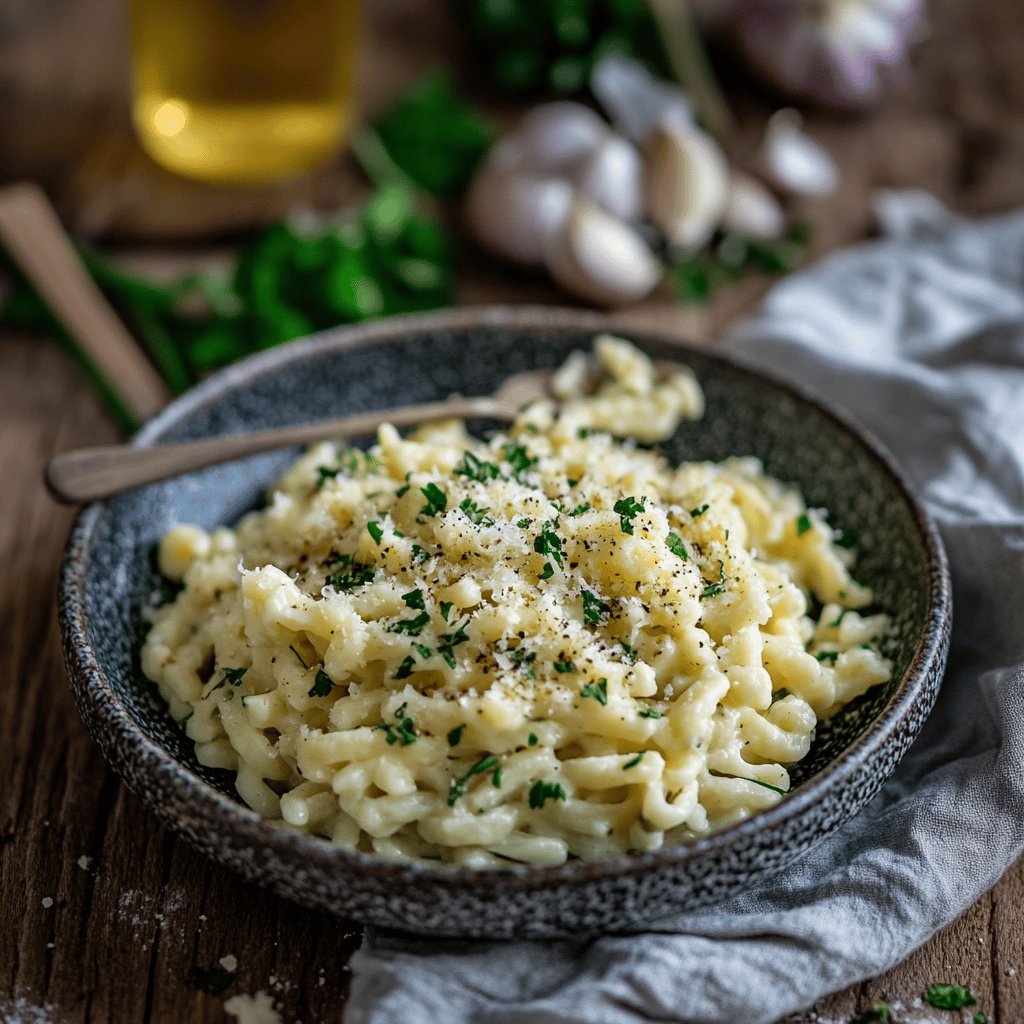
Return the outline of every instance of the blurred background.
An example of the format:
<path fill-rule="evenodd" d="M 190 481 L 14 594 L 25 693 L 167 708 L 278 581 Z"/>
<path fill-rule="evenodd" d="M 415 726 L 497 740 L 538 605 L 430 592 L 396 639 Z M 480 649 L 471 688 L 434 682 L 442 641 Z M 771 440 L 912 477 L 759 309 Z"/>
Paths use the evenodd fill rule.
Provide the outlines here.
<path fill-rule="evenodd" d="M 879 189 L 923 188 L 959 212 L 982 215 L 1024 202 L 1024 7 L 1010 0 L 765 0 L 759 3 L 698 0 L 321 0 L 4 0 L 0 5 L 0 182 L 41 185 L 97 284 L 171 394 L 246 353 L 335 324 L 452 304 L 492 301 L 568 302 L 627 310 L 627 318 L 708 338 L 753 304 L 774 279 L 836 247 L 871 234 Z M 111 370 L 27 267 L 20 245 L 4 236 L 0 324 L 21 336 L 56 337 L 87 366 L 125 430 L 139 419 Z"/>

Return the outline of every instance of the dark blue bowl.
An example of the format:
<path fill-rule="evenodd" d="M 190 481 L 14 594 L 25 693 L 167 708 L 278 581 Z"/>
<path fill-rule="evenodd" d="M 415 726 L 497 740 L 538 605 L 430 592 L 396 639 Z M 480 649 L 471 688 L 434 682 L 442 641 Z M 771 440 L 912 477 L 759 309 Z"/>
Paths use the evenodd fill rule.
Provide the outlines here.
<path fill-rule="evenodd" d="M 605 862 L 476 871 L 386 860 L 337 847 L 262 819 L 238 800 L 230 773 L 203 768 L 139 665 L 145 607 L 163 586 L 155 565 L 154 546 L 172 523 L 229 524 L 260 502 L 265 486 L 297 455 L 294 449 L 256 456 L 137 490 L 83 509 L 73 526 L 60 581 L 60 618 L 69 679 L 85 723 L 125 782 L 168 826 L 224 865 L 303 903 L 384 926 L 435 934 L 497 937 L 550 936 L 638 928 L 659 916 L 717 901 L 784 867 L 869 802 L 918 734 L 938 692 L 948 647 L 951 601 L 946 559 L 935 528 L 881 445 L 820 401 L 741 364 L 667 337 L 625 329 L 624 334 L 655 357 L 684 360 L 695 371 L 708 397 L 705 418 L 682 426 L 667 448 L 675 458 L 719 459 L 748 453 L 762 458 L 768 473 L 799 486 L 809 504 L 842 511 L 842 523 L 859 537 L 858 578 L 869 584 L 896 627 L 886 653 L 895 661 L 894 680 L 854 702 L 820 729 L 809 755 L 793 772 L 793 791 L 773 807 L 723 831 L 682 845 Z M 214 376 L 171 404 L 139 433 L 136 444 L 186 440 L 308 421 L 388 406 L 491 391 L 511 372 L 555 365 L 612 324 L 607 318 L 575 311 L 519 307 L 468 309 L 395 319 L 325 333 L 254 356 Z"/>

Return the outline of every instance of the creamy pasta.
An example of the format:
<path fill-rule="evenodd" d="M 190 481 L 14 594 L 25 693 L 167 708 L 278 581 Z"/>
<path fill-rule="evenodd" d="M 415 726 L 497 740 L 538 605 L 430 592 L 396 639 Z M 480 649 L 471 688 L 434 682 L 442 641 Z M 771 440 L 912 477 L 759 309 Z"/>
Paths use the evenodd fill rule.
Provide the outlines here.
<path fill-rule="evenodd" d="M 799 492 L 765 475 L 753 457 L 675 465 L 630 438 L 654 442 L 704 411 L 700 386 L 684 367 L 659 381 L 648 358 L 623 340 L 604 336 L 594 346 L 605 380 L 593 396 L 582 393 L 595 357 L 574 356 L 553 380 L 560 402 L 535 402 L 503 433 L 481 441 L 455 421 L 426 425 L 406 437 L 385 425 L 367 453 L 323 442 L 303 455 L 271 489 L 266 506 L 230 528 L 174 527 L 160 545 L 160 569 L 183 586 L 175 599 L 155 612 L 141 663 L 193 743 L 200 763 L 235 772 L 239 796 L 259 813 L 338 844 L 381 855 L 477 866 L 607 858 L 687 840 L 740 820 L 777 802 L 789 787 L 788 768 L 807 754 L 818 721 L 890 676 L 891 666 L 876 645 L 889 626 L 885 615 L 860 613 L 873 595 L 851 577 L 852 553 L 837 545 L 823 510 L 807 508 Z"/>

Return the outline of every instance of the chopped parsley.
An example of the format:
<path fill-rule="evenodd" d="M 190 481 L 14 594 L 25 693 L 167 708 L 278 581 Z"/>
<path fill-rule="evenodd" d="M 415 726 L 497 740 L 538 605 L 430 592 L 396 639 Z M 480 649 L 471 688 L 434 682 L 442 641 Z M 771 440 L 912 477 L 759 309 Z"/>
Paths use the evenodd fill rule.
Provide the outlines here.
<path fill-rule="evenodd" d="M 842 528 L 837 531 L 837 535 L 834 539 L 834 543 L 838 546 L 845 549 L 849 549 L 854 547 L 856 543 L 856 535 L 848 529 Z"/>
<path fill-rule="evenodd" d="M 823 662 L 827 661 L 834 665 L 840 653 L 836 651 L 823 651 L 816 654 L 815 657 L 819 662 Z"/>
<path fill-rule="evenodd" d="M 371 521 L 367 523 L 367 530 L 377 546 L 380 546 L 383 535 L 383 530 L 379 522 L 375 521 Z"/>
<path fill-rule="evenodd" d="M 569 673 L 574 673 L 577 671 L 573 662 L 569 661 L 556 661 L 554 664 L 555 671 L 562 674 Z"/>
<path fill-rule="evenodd" d="M 295 647 L 289 644 L 289 648 L 299 663 L 304 669 L 308 669 L 309 665 L 305 661 Z"/>
<path fill-rule="evenodd" d="M 465 794 L 468 783 L 473 776 L 494 770 L 498 770 L 498 758 L 493 755 L 485 755 L 470 767 L 464 775 L 457 779 L 451 780 L 448 798 L 448 806 L 452 807 Z M 498 776 L 499 782 L 494 785 L 500 785 L 500 773 Z"/>
<path fill-rule="evenodd" d="M 627 770 L 637 766 L 641 763 L 646 752 L 645 750 L 639 752 L 630 760 L 623 765 L 623 770 Z"/>
<path fill-rule="evenodd" d="M 461 741 L 465 726 L 464 724 L 453 728 L 447 734 L 447 740 L 449 747 L 456 747 Z"/>
<path fill-rule="evenodd" d="M 546 801 L 550 799 L 565 801 L 567 797 L 566 792 L 560 784 L 539 780 L 530 789 L 528 795 L 529 807 L 533 809 L 542 808 Z"/>
<path fill-rule="evenodd" d="M 625 657 L 631 664 L 635 664 L 638 659 L 638 654 L 636 648 L 624 641 L 620 643 Z"/>
<path fill-rule="evenodd" d="M 528 733 L 527 742 L 528 746 L 536 746 L 538 742 L 538 738 L 535 733 Z"/>
<path fill-rule="evenodd" d="M 988 1024 L 988 1018 L 986 1014 L 980 1011 L 974 1015 L 973 1020 L 974 1024 Z"/>
<path fill-rule="evenodd" d="M 830 628 L 837 628 L 841 625 L 843 617 L 848 609 L 842 609 L 836 619 L 832 622 L 828 624 Z"/>
<path fill-rule="evenodd" d="M 432 650 L 426 645 L 414 642 L 412 645 L 413 649 L 425 660 L 428 660 L 432 655 Z"/>
<path fill-rule="evenodd" d="M 591 506 L 589 502 L 583 502 L 567 513 L 569 517 L 577 517 L 590 510 Z"/>
<path fill-rule="evenodd" d="M 387 628 L 387 632 L 402 633 L 411 636 L 418 636 L 424 627 L 430 620 L 430 614 L 424 609 L 420 614 L 411 619 L 397 621 Z"/>
<path fill-rule="evenodd" d="M 787 791 L 781 788 L 755 778 L 733 777 L 755 784 L 773 791 L 783 796 L 787 795 Z"/>
<path fill-rule="evenodd" d="M 372 582 L 375 574 L 374 568 L 354 561 L 350 555 L 338 556 L 343 570 L 331 573 L 325 578 L 325 584 L 340 592 L 347 592 Z"/>
<path fill-rule="evenodd" d="M 400 498 L 404 496 L 410 489 L 411 485 L 407 483 L 402 486 L 395 491 L 395 497 Z"/>
<path fill-rule="evenodd" d="M 601 600 L 598 595 L 584 588 L 582 594 L 583 618 L 586 623 L 595 624 L 601 624 L 603 615 L 609 614 L 611 610 L 609 605 Z"/>
<path fill-rule="evenodd" d="M 638 514 L 644 510 L 646 498 L 642 496 L 638 502 L 632 495 L 615 501 L 612 510 L 620 516 L 620 527 L 623 533 L 633 536 L 634 530 L 633 521 Z"/>
<path fill-rule="evenodd" d="M 501 474 L 499 466 L 491 462 L 480 459 L 470 451 L 466 450 L 461 463 L 456 466 L 452 472 L 456 475 L 463 476 L 469 479 L 481 482 L 499 478 Z"/>
<path fill-rule="evenodd" d="M 800 536 L 812 530 L 813 525 L 808 513 L 803 513 L 798 516 L 795 522 L 797 536 Z"/>
<path fill-rule="evenodd" d="M 438 650 L 450 668 L 455 668 L 456 660 L 454 648 L 462 643 L 467 642 L 469 638 L 465 631 L 465 627 L 468 623 L 468 620 L 451 633 L 441 634 Z"/>
<path fill-rule="evenodd" d="M 588 684 L 583 687 L 580 695 L 584 698 L 593 698 L 603 706 L 607 706 L 607 679 L 602 678 L 595 684 Z"/>
<path fill-rule="evenodd" d="M 233 687 L 239 686 L 248 668 L 222 668 L 222 679 L 207 692 L 203 699 L 207 698 L 214 692 L 220 689 L 226 685 Z M 233 696 L 233 690 L 228 693 L 229 698 Z"/>
<path fill-rule="evenodd" d="M 330 677 L 322 668 L 318 668 L 315 678 L 314 684 L 308 692 L 308 697 L 326 697 L 332 692 L 333 683 Z"/>
<path fill-rule="evenodd" d="M 518 520 L 516 524 L 521 529 L 525 528 L 529 526 L 531 522 L 531 518 L 523 518 Z"/>
<path fill-rule="evenodd" d="M 486 508 L 481 508 L 471 499 L 467 497 L 460 503 L 459 508 L 474 524 L 486 526 L 494 524 L 494 519 L 488 514 L 490 510 Z"/>
<path fill-rule="evenodd" d="M 424 515 L 434 516 L 443 511 L 447 508 L 447 497 L 444 491 L 439 488 L 435 483 L 431 482 L 424 487 L 420 489 L 427 500 L 426 504 L 420 509 L 420 513 Z"/>
<path fill-rule="evenodd" d="M 535 538 L 533 546 L 536 553 L 543 555 L 548 555 L 561 567 L 563 555 L 560 536 L 555 532 L 557 523 L 554 519 L 543 523 L 540 534 Z"/>
<path fill-rule="evenodd" d="M 492 785 L 496 788 L 500 788 L 502 784 L 502 770 L 500 766 L 495 768 L 491 776 Z"/>
<path fill-rule="evenodd" d="M 722 560 L 718 560 L 719 570 L 719 580 L 706 586 L 700 595 L 701 599 L 719 595 L 725 591 L 724 580 L 725 582 L 724 563 Z"/>
<path fill-rule="evenodd" d="M 453 606 L 453 602 L 441 602 L 440 607 L 440 612 L 442 617 L 446 622 L 448 621 L 450 612 Z"/>
<path fill-rule="evenodd" d="M 411 675 L 415 665 L 414 658 L 410 655 L 403 659 L 403 660 L 392 679 L 399 680 L 407 678 Z M 395 742 L 389 738 L 388 740 L 389 744 Z"/>
<path fill-rule="evenodd" d="M 582 427 L 577 429 L 577 437 L 580 439 L 585 439 L 599 432 L 596 428 Z"/>
<path fill-rule="evenodd" d="M 937 1008 L 959 1010 L 967 1006 L 975 1004 L 976 1000 L 969 988 L 960 985 L 940 984 L 933 984 L 928 987 L 924 995 L 926 1002 Z"/>
<path fill-rule="evenodd" d="M 429 554 L 421 545 L 414 543 L 412 547 L 413 564 L 417 564 L 421 563 L 429 558 Z"/>
<path fill-rule="evenodd" d="M 773 703 L 779 700 L 781 700 L 790 695 L 790 691 L 784 687 L 771 692 L 771 700 Z"/>
<path fill-rule="evenodd" d="M 683 540 L 674 532 L 670 532 L 666 539 L 666 545 L 671 552 L 680 558 L 685 561 L 690 559 Z"/>
<path fill-rule="evenodd" d="M 316 486 L 320 488 L 324 485 L 327 480 L 336 478 L 342 471 L 341 467 L 332 468 L 321 464 L 317 469 L 318 478 Z"/>
<path fill-rule="evenodd" d="M 708 504 L 704 504 L 691 510 L 690 514 L 692 518 L 699 518 L 708 510 L 709 506 Z"/>
<path fill-rule="evenodd" d="M 395 724 L 382 723 L 372 728 L 376 730 L 381 730 L 385 732 L 385 739 L 388 745 L 393 745 L 400 741 L 403 746 L 413 744 L 416 740 L 415 726 L 412 718 L 405 714 L 407 705 L 403 703 L 395 713 Z"/>
<path fill-rule="evenodd" d="M 419 589 L 415 589 L 402 595 L 403 600 L 407 607 L 414 609 L 425 609 L 425 604 L 423 592 Z"/>
<path fill-rule="evenodd" d="M 659 719 L 663 717 L 662 713 L 660 710 L 653 708 L 649 708 L 639 712 L 639 717 L 650 719 Z"/>
<path fill-rule="evenodd" d="M 523 473 L 535 466 L 539 460 L 538 457 L 531 456 L 525 447 L 514 442 L 509 442 L 501 446 L 502 453 L 511 470 L 514 478 L 519 479 Z"/>
<path fill-rule="evenodd" d="M 554 568 L 550 562 L 545 562 L 541 573 L 539 576 L 539 580 L 546 580 L 551 578 L 554 574 Z"/>

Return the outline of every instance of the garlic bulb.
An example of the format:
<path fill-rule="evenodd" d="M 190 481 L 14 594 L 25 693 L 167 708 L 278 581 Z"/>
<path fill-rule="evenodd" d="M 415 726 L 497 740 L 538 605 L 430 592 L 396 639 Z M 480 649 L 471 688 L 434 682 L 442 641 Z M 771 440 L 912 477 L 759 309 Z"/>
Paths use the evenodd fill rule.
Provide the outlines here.
<path fill-rule="evenodd" d="M 643 212 L 643 191 L 644 171 L 642 157 L 634 145 L 622 137 L 609 134 L 582 166 L 577 179 L 578 188 L 582 194 L 592 199 L 605 210 L 627 221 L 639 221 Z"/>
<path fill-rule="evenodd" d="M 794 98 L 814 100 L 840 110 L 865 110 L 876 104 L 905 69 L 906 55 L 923 10 L 923 0 L 762 0 L 735 4 L 733 19 L 738 46 L 750 63 L 774 86 Z"/>
<path fill-rule="evenodd" d="M 573 200 L 573 189 L 569 182 L 555 177 L 545 177 L 504 167 L 497 161 L 486 161 L 475 176 L 467 193 L 465 211 L 468 224 L 479 243 L 492 252 L 517 263 L 535 265 L 541 262 L 549 239 L 560 227 L 567 217 Z"/>
<path fill-rule="evenodd" d="M 571 174 L 593 153 L 609 132 L 609 127 L 601 117 L 588 107 L 571 101 L 558 101 L 537 106 L 526 115 L 514 135 L 522 164 L 534 170 L 554 173 Z"/>
<path fill-rule="evenodd" d="M 545 265 L 557 283 L 571 293 L 599 305 L 612 306 L 637 301 L 651 292 L 661 279 L 664 269 L 640 234 L 634 228 L 606 212 L 589 200 L 577 199 L 563 225 L 552 237 L 545 256 Z"/>
<path fill-rule="evenodd" d="M 728 199 L 722 218 L 722 229 L 765 241 L 777 241 L 784 233 L 786 224 L 785 215 L 780 202 L 768 188 L 755 178 L 743 172 L 734 172 L 730 187 Z"/>
<path fill-rule="evenodd" d="M 838 167 L 829 153 L 802 131 L 802 119 L 797 111 L 787 108 L 775 113 L 768 121 L 760 155 L 763 171 L 771 182 L 784 191 L 792 194 L 821 196 L 835 192 L 839 181 Z"/>
<path fill-rule="evenodd" d="M 711 137 L 695 127 L 684 128 L 671 124 L 656 129 L 647 146 L 648 174 L 646 186 L 646 205 L 649 218 L 663 233 L 671 246 L 692 250 L 699 248 L 710 238 L 720 221 L 728 202 L 730 171 L 725 156 Z"/>

